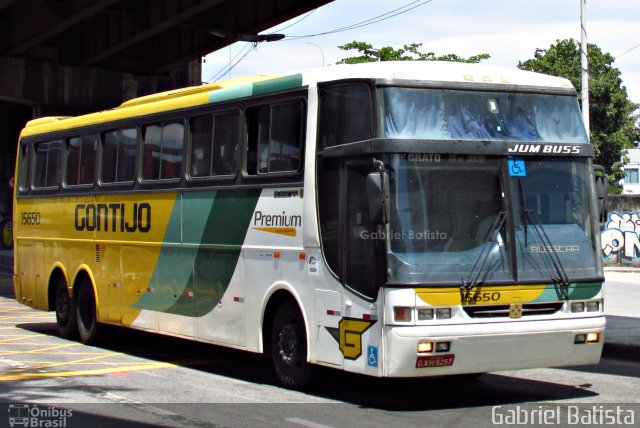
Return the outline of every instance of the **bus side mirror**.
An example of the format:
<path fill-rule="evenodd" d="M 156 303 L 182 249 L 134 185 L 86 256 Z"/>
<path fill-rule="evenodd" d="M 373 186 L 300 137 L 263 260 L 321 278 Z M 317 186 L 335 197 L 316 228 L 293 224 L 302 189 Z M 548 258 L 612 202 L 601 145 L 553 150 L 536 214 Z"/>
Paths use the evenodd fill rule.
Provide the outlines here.
<path fill-rule="evenodd" d="M 385 172 L 372 172 L 368 174 L 366 187 L 367 193 L 369 220 L 372 224 L 379 225 L 387 224 L 389 222 L 390 214 L 389 175 Z"/>
<path fill-rule="evenodd" d="M 606 219 L 607 214 L 606 210 L 608 195 L 608 183 L 604 167 L 600 165 L 593 164 L 594 176 L 594 184 L 597 202 L 598 215 L 599 221 L 601 227 L 603 226 Z"/>

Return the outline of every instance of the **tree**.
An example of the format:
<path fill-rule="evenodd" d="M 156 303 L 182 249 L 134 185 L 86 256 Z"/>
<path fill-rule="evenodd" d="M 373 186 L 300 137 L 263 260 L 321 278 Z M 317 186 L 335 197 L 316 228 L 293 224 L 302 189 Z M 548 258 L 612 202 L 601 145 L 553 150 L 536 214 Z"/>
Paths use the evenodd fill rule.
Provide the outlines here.
<path fill-rule="evenodd" d="M 347 51 L 356 50 L 361 53 L 361 55 L 349 57 L 343 59 L 337 62 L 337 64 L 350 64 L 380 61 L 400 61 L 417 60 L 440 61 L 450 61 L 472 63 L 478 63 L 482 60 L 491 58 L 489 54 L 481 54 L 465 58 L 452 54 L 437 56 L 432 52 L 423 53 L 418 50 L 423 45 L 420 43 L 413 43 L 402 48 L 398 49 L 388 46 L 383 47 L 378 50 L 373 50 L 371 44 L 365 42 L 353 41 L 344 45 L 338 47 L 343 50 Z"/>
<path fill-rule="evenodd" d="M 598 45 L 588 44 L 587 52 L 589 67 L 589 108 L 591 133 L 590 138 L 596 153 L 594 162 L 604 166 L 611 185 L 624 177 L 623 167 L 626 149 L 634 147 L 640 138 L 640 128 L 638 124 L 638 109 L 640 105 L 630 101 L 619 70 L 612 65 L 615 59 L 611 54 L 602 52 Z M 517 68 L 564 77 L 571 81 L 580 96 L 582 87 L 580 47 L 578 42 L 573 39 L 558 40 L 547 49 L 535 49 L 534 58 L 519 63 Z"/>

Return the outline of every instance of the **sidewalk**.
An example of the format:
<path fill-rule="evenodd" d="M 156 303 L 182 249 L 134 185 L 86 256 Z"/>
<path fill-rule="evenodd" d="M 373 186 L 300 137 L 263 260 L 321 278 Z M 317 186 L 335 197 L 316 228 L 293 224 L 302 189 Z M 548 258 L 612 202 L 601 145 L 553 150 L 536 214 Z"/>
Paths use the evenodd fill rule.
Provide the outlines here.
<path fill-rule="evenodd" d="M 607 323 L 603 353 L 603 357 L 640 361 L 640 268 L 620 266 L 605 267 L 605 312 Z M 0 250 L 0 287 L 11 287 L 11 275 L 13 267 L 13 251 Z"/>
<path fill-rule="evenodd" d="M 620 266 L 605 267 L 605 313 L 607 320 L 603 357 L 634 360 L 640 362 L 640 268 Z"/>

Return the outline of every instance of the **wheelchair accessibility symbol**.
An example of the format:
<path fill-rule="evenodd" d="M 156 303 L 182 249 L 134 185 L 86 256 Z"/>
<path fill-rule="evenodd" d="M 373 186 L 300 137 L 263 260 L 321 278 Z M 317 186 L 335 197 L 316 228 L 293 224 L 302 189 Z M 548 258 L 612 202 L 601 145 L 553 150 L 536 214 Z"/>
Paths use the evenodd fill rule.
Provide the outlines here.
<path fill-rule="evenodd" d="M 508 167 L 510 176 L 519 177 L 526 177 L 526 169 L 525 162 L 523 158 L 519 158 L 515 157 L 517 158 L 512 158 L 508 159 Z"/>
<path fill-rule="evenodd" d="M 367 355 L 368 353 L 368 366 L 374 367 L 378 367 L 378 347 L 368 346 Z"/>

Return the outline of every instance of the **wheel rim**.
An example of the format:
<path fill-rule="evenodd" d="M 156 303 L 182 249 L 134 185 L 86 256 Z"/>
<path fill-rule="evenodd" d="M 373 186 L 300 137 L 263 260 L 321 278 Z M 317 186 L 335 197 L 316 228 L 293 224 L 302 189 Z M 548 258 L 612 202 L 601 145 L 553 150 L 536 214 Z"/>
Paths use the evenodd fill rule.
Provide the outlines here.
<path fill-rule="evenodd" d="M 82 324 L 87 331 L 91 329 L 94 321 L 95 305 L 93 301 L 88 294 L 84 292 L 81 299 L 80 304 L 80 309 L 79 313 Z"/>
<path fill-rule="evenodd" d="M 59 288 L 58 291 L 56 301 L 56 315 L 58 322 L 62 325 L 66 325 L 68 321 L 69 317 L 70 304 L 70 300 L 68 295 L 63 288 Z"/>
<path fill-rule="evenodd" d="M 278 353 L 282 362 L 289 366 L 297 366 L 299 357 L 299 348 L 298 344 L 299 340 L 297 332 L 295 328 L 292 324 L 288 324 L 283 327 L 278 336 Z"/>

